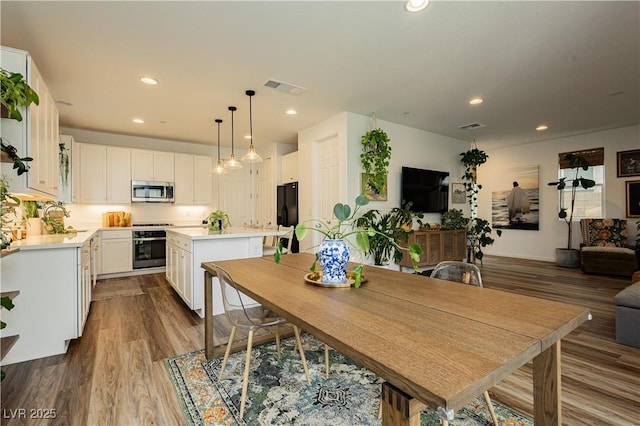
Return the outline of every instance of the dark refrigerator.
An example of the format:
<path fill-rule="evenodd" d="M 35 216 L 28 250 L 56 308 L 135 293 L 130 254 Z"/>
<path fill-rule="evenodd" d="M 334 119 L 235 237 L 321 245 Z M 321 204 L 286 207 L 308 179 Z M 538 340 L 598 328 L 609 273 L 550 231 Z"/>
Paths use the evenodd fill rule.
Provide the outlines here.
<path fill-rule="evenodd" d="M 277 224 L 286 227 L 298 225 L 298 195 L 297 182 L 277 186 Z M 292 245 L 292 252 L 295 253 L 299 252 L 299 244 L 297 239 L 294 234 Z"/>

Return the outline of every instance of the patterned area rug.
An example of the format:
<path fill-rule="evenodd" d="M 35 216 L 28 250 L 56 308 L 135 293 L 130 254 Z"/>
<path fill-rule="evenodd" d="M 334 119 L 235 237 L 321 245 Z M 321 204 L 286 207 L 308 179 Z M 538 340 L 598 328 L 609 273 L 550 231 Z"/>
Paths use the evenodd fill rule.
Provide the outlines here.
<path fill-rule="evenodd" d="M 377 419 L 382 379 L 335 351 L 330 352 L 330 379 L 324 379 L 324 345 L 310 335 L 304 334 L 303 341 L 312 383 L 307 384 L 298 354 L 294 352 L 294 339 L 283 339 L 282 356 L 278 358 L 274 342 L 253 348 L 250 378 L 244 417 L 239 419 L 239 411 L 245 350 L 231 355 L 222 382 L 217 384 L 222 359 L 206 361 L 203 350 L 164 360 L 170 374 L 189 425 L 266 425 L 351 426 L 380 425 L 381 421 Z M 489 414 L 481 394 L 477 399 L 456 413 L 456 418 L 450 425 L 491 425 Z M 494 405 L 500 425 L 519 426 L 533 426 L 533 420 L 495 401 Z M 441 424 L 434 410 L 425 409 L 421 415 L 421 426 Z"/>
<path fill-rule="evenodd" d="M 116 297 L 124 297 L 144 294 L 138 282 L 131 282 L 131 280 L 111 279 L 98 282 L 92 291 L 92 301 L 110 299 Z"/>

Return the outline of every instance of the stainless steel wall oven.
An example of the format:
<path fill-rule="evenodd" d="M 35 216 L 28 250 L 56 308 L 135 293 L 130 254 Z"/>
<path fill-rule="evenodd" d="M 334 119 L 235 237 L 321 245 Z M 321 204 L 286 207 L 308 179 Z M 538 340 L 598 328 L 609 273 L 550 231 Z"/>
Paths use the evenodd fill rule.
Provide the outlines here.
<path fill-rule="evenodd" d="M 133 268 L 138 269 L 156 267 L 161 267 L 166 265 L 166 234 L 164 230 L 160 229 L 154 230 L 133 230 Z"/>

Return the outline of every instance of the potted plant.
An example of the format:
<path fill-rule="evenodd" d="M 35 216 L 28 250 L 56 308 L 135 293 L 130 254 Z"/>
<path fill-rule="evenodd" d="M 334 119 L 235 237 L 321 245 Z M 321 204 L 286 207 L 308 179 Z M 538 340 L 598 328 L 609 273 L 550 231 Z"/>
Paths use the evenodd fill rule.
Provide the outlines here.
<path fill-rule="evenodd" d="M 451 209 L 441 215 L 441 224 L 440 229 L 445 230 L 465 229 L 468 225 L 469 219 L 464 217 L 462 210 L 458 209 Z"/>
<path fill-rule="evenodd" d="M 410 208 L 411 203 L 406 203 L 403 208 L 395 207 L 385 214 L 377 210 L 371 210 L 365 213 L 356 220 L 356 226 L 365 229 L 372 229 L 376 232 L 369 236 L 369 250 L 367 253 L 373 256 L 375 265 L 385 265 L 392 259 L 397 263 L 401 261 L 403 256 L 402 252 L 402 248 L 398 245 L 398 241 L 407 241 L 414 215 Z"/>
<path fill-rule="evenodd" d="M 64 202 L 60 201 L 50 201 L 45 203 L 44 214 L 42 220 L 44 225 L 43 227 L 46 232 L 50 234 L 64 234 L 78 232 L 71 226 L 65 227 L 64 222 L 65 217 L 70 217 L 70 212 L 66 207 Z"/>
<path fill-rule="evenodd" d="M 594 187 L 596 183 L 594 180 L 580 176 L 580 170 L 587 171 L 589 168 L 589 163 L 585 158 L 577 154 L 569 153 L 564 156 L 564 160 L 568 162 L 569 168 L 575 170 L 575 176 L 572 178 L 563 177 L 556 181 L 547 183 L 550 186 L 555 186 L 559 192 L 560 196 L 558 217 L 566 222 L 568 229 L 567 244 L 566 248 L 556 248 L 556 262 L 558 266 L 569 267 L 578 267 L 580 264 L 579 250 L 572 248 L 572 225 L 577 189 L 580 187 L 587 189 Z M 570 205 L 565 207 L 565 198 L 563 192 L 568 185 L 570 188 Z"/>
<path fill-rule="evenodd" d="M 391 148 L 389 145 L 390 140 L 387 134 L 381 128 L 376 128 L 365 133 L 361 138 L 362 151 L 360 158 L 366 180 L 365 188 L 371 191 L 376 195 L 385 194 L 387 180 L 388 168 L 391 156 Z"/>
<path fill-rule="evenodd" d="M 26 223 L 26 228 L 28 232 L 28 235 L 40 235 L 42 226 L 41 225 L 41 221 L 39 215 L 39 206 L 37 201 L 26 200 L 22 202 L 24 218 Z"/>
<path fill-rule="evenodd" d="M 207 218 L 208 229 L 211 231 L 222 231 L 226 229 L 231 226 L 230 219 L 227 213 L 221 210 L 214 210 Z"/>
<path fill-rule="evenodd" d="M 28 107 L 32 102 L 39 106 L 39 98 L 37 94 L 27 83 L 23 75 L 19 73 L 10 72 L 0 68 L 0 103 L 6 110 L 8 118 L 16 119 L 18 121 L 22 121 L 22 115 L 20 111 L 20 107 Z"/>
<path fill-rule="evenodd" d="M 312 220 L 296 224 L 295 233 L 299 241 L 303 241 L 309 230 L 318 231 L 325 237 L 321 243 L 315 260 L 311 266 L 311 272 L 315 272 L 317 262 L 320 262 L 322 270 L 322 282 L 328 285 L 339 285 L 347 282 L 346 270 L 349 257 L 349 246 L 360 252 L 363 260 L 365 255 L 370 249 L 370 237 L 380 235 L 396 244 L 393 237 L 382 233 L 370 227 L 365 228 L 357 225 L 359 218 L 357 214 L 360 208 L 368 204 L 369 200 L 360 194 L 355 201 L 355 206 L 353 210 L 348 204 L 337 203 L 334 207 L 333 212 L 338 222 L 329 223 L 318 220 Z M 418 244 L 413 244 L 407 249 L 416 268 L 422 249 Z M 359 287 L 362 281 L 364 262 L 353 269 L 354 287 Z M 274 256 L 275 262 L 279 262 L 281 253 L 278 247 Z M 306 223 L 319 225 L 309 227 Z M 356 239 L 354 244 L 349 237 Z M 398 245 L 395 249 L 404 249 Z"/>
<path fill-rule="evenodd" d="M 9 162 L 13 162 L 13 170 L 14 168 L 19 176 L 26 172 L 28 172 L 29 168 L 28 162 L 33 161 L 33 158 L 29 157 L 20 157 L 17 153 L 17 149 L 12 145 L 4 138 L 0 137 L 0 146 L 3 157 L 5 156 L 8 158 Z"/>
<path fill-rule="evenodd" d="M 0 178 L 0 249 L 4 250 L 8 248 L 12 242 L 11 231 L 8 225 L 11 223 L 15 213 L 15 206 L 20 205 L 20 200 L 9 193 L 7 180 L 4 176 Z"/>

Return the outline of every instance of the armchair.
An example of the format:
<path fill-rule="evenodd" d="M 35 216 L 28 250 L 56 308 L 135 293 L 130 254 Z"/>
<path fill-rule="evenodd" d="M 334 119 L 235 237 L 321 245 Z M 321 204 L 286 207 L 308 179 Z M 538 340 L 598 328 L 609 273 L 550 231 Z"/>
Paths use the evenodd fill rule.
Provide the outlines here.
<path fill-rule="evenodd" d="M 639 268 L 635 252 L 628 242 L 627 220 L 623 219 L 580 219 L 580 226 L 582 234 L 581 253 L 581 270 L 586 273 L 620 275 L 629 277 Z"/>

